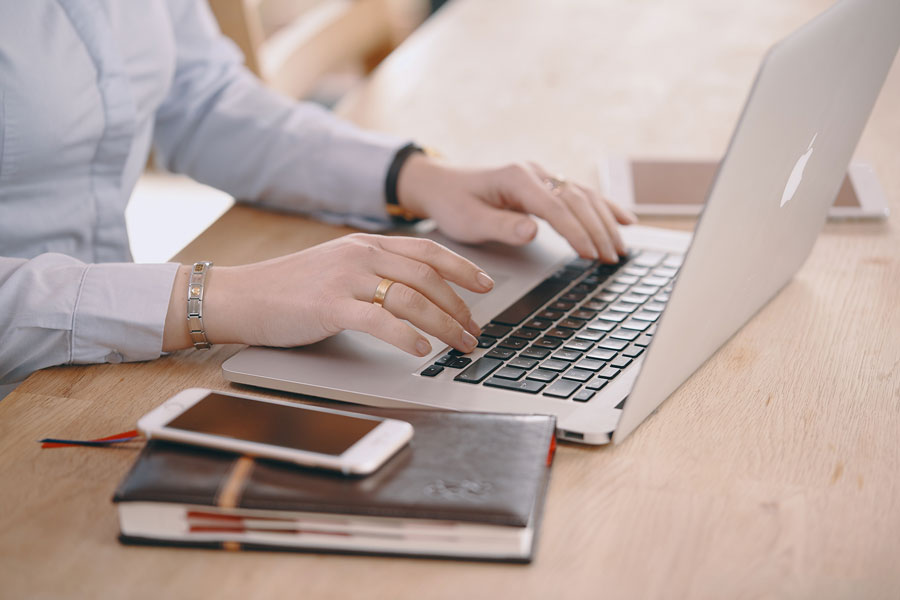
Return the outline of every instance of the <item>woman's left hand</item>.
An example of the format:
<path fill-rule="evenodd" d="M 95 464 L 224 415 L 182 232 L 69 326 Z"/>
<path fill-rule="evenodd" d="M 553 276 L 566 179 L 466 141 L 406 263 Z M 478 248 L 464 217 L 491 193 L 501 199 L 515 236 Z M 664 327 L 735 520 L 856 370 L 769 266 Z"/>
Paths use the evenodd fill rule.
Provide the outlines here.
<path fill-rule="evenodd" d="M 515 164 L 493 169 L 467 169 L 448 166 L 420 153 L 409 158 L 400 173 L 398 184 L 398 198 L 401 206 L 414 215 L 433 219 L 441 231 L 457 241 L 472 243 L 499 241 L 514 245 L 522 245 L 532 240 L 537 232 L 537 225 L 529 215 L 534 215 L 547 221 L 567 240 L 581 257 L 615 263 L 626 251 L 617 225 L 636 223 L 635 215 L 610 202 L 588 187 L 558 179 L 536 164 Z"/>

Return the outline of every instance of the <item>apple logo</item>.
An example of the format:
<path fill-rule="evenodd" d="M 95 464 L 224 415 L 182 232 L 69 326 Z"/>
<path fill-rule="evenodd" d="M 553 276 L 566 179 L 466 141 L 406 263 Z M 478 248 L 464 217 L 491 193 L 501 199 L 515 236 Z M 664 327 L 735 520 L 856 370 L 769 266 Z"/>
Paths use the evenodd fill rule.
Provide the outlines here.
<path fill-rule="evenodd" d="M 816 133 L 811 140 L 805 153 L 799 157 L 787 181 L 781 200 L 780 206 L 783 207 L 786 203 L 792 199 L 801 182 L 806 165 L 813 152 L 813 146 L 818 134 Z"/>

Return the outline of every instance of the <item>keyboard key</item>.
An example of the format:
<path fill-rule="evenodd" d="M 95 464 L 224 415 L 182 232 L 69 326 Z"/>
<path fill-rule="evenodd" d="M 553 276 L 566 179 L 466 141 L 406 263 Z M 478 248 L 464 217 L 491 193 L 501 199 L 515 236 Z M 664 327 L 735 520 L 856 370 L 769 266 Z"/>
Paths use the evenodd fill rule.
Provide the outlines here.
<path fill-rule="evenodd" d="M 598 348 L 602 348 L 612 350 L 619 351 L 623 349 L 628 345 L 627 341 L 610 338 L 606 338 L 606 339 L 598 343 Z"/>
<path fill-rule="evenodd" d="M 630 286 L 625 284 L 619 283 L 613 283 L 605 286 L 604 288 L 604 292 L 616 294 L 620 294 L 626 292 Z M 603 298 L 596 296 L 597 299 L 603 300 Z"/>
<path fill-rule="evenodd" d="M 562 301 L 574 302 L 578 302 L 584 299 L 588 295 L 584 292 L 573 292 L 575 291 L 564 294 L 561 298 Z"/>
<path fill-rule="evenodd" d="M 634 341 L 634 345 L 638 346 L 647 347 L 652 340 L 652 336 L 648 335 L 646 334 L 641 335 L 638 339 Z"/>
<path fill-rule="evenodd" d="M 578 258 L 574 259 L 565 265 L 565 268 L 577 271 L 581 273 L 595 265 L 594 261 L 590 259 L 584 258 Z"/>
<path fill-rule="evenodd" d="M 492 337 L 484 335 L 482 335 L 477 338 L 477 347 L 482 348 L 488 348 L 494 345 L 498 340 Z"/>
<path fill-rule="evenodd" d="M 638 304 L 633 304 L 620 301 L 610 306 L 609 310 L 618 312 L 627 313 L 631 313 L 635 311 L 639 306 Z"/>
<path fill-rule="evenodd" d="M 585 310 L 596 311 L 601 311 L 607 308 L 610 302 L 616 299 L 617 295 L 613 295 L 613 299 L 609 301 L 603 301 L 595 299 L 594 300 L 590 300 L 582 304 L 581 308 Z"/>
<path fill-rule="evenodd" d="M 615 350 L 598 348 L 588 354 L 588 358 L 603 361 L 608 361 L 615 357 L 617 353 Z"/>
<path fill-rule="evenodd" d="M 465 353 L 459 350 L 453 349 L 452 349 L 448 351 L 448 354 L 455 357 L 459 357 L 464 355 Z"/>
<path fill-rule="evenodd" d="M 642 285 L 638 286 L 634 286 L 631 290 L 632 293 L 650 296 L 659 292 L 659 288 L 654 286 Z"/>
<path fill-rule="evenodd" d="M 557 294 L 565 289 L 570 284 L 563 279 L 551 277 L 540 283 L 497 316 L 492 321 L 500 324 L 513 326 L 518 325 Z"/>
<path fill-rule="evenodd" d="M 557 372 L 539 368 L 529 373 L 526 377 L 527 379 L 545 382 L 550 382 L 557 378 L 558 374 Z"/>
<path fill-rule="evenodd" d="M 520 350 L 528 345 L 528 341 L 520 338 L 507 338 L 499 343 L 499 347 L 512 349 L 515 350 Z"/>
<path fill-rule="evenodd" d="M 560 372 L 565 370 L 569 368 L 570 362 L 552 358 L 545 360 L 541 363 L 541 368 L 553 371 Z"/>
<path fill-rule="evenodd" d="M 581 390 L 573 396 L 573 400 L 579 402 L 586 402 L 592 399 L 596 392 L 591 389 L 586 388 Z"/>
<path fill-rule="evenodd" d="M 540 320 L 545 321 L 553 322 L 559 319 L 565 314 L 564 311 L 556 311 L 547 309 L 541 312 L 536 315 L 536 319 Z"/>
<path fill-rule="evenodd" d="M 633 318 L 638 320 L 645 321 L 654 322 L 659 318 L 660 314 L 659 312 L 643 311 L 633 314 Z"/>
<path fill-rule="evenodd" d="M 616 326 L 616 322 L 598 318 L 594 321 L 590 322 L 586 327 L 591 330 L 596 330 L 606 332 L 612 331 Z"/>
<path fill-rule="evenodd" d="M 557 348 L 562 344 L 562 340 L 557 338 L 549 337 L 545 336 L 534 342 L 531 347 L 545 348 L 553 350 Z"/>
<path fill-rule="evenodd" d="M 541 335 L 540 330 L 523 327 L 513 332 L 511 336 L 512 337 L 528 340 L 532 340 L 535 339 Z"/>
<path fill-rule="evenodd" d="M 543 393 L 542 395 L 560 398 L 567 398 L 575 392 L 580 386 L 579 382 L 571 380 L 561 379 L 548 387 Z"/>
<path fill-rule="evenodd" d="M 648 302 L 641 308 L 646 311 L 661 312 L 664 310 L 666 305 L 663 303 L 654 301 L 652 302 Z"/>
<path fill-rule="evenodd" d="M 542 390 L 547 385 L 539 381 L 524 379 L 519 381 L 492 377 L 483 382 L 485 386 L 494 387 L 534 394 Z"/>
<path fill-rule="evenodd" d="M 676 268 L 666 267 L 664 266 L 653 269 L 652 274 L 660 277 L 673 278 L 677 275 L 678 270 Z"/>
<path fill-rule="evenodd" d="M 458 357 L 452 355 L 448 353 L 442 356 L 434 362 L 439 366 L 446 366 Z"/>
<path fill-rule="evenodd" d="M 594 297 L 593 301 L 604 303 L 608 303 L 616 301 L 619 297 L 619 293 L 614 293 L 604 290 L 605 291 L 595 296 Z"/>
<path fill-rule="evenodd" d="M 637 331 L 644 331 L 648 329 L 652 324 L 652 322 L 631 319 L 621 324 L 623 328 L 630 329 Z"/>
<path fill-rule="evenodd" d="M 609 365 L 613 367 L 621 369 L 626 367 L 631 363 L 633 359 L 626 356 L 621 356 L 621 355 L 610 361 Z"/>
<path fill-rule="evenodd" d="M 517 357 L 510 361 L 509 360 L 508 366 L 523 369 L 528 370 L 532 368 L 538 364 L 538 360 L 530 358 Z"/>
<path fill-rule="evenodd" d="M 472 383 L 479 383 L 483 380 L 495 370 L 503 364 L 501 360 L 484 357 L 477 360 L 466 369 L 454 378 L 454 380 Z"/>
<path fill-rule="evenodd" d="M 543 319 L 539 319 L 535 318 L 525 323 L 524 327 L 537 330 L 545 330 L 553 325 L 553 321 Z"/>
<path fill-rule="evenodd" d="M 574 308 L 575 304 L 574 302 L 560 300 L 560 301 L 555 302 L 548 307 L 552 310 L 565 312 Z"/>
<path fill-rule="evenodd" d="M 583 282 L 571 288 L 570 292 L 581 293 L 589 293 L 594 291 L 595 286 Z"/>
<path fill-rule="evenodd" d="M 501 338 L 507 335 L 512 329 L 511 327 L 494 323 L 490 323 L 484 327 L 482 331 L 482 335 L 484 335 L 496 338 Z"/>
<path fill-rule="evenodd" d="M 608 380 L 600 377 L 595 377 L 592 381 L 588 382 L 585 386 L 586 389 L 594 390 L 598 390 L 605 386 L 608 382 Z"/>
<path fill-rule="evenodd" d="M 683 262 L 684 255 L 673 253 L 668 255 L 668 256 L 661 264 L 666 267 L 676 268 L 680 268 Z"/>
<path fill-rule="evenodd" d="M 647 251 L 643 251 L 638 256 L 633 259 L 632 264 L 639 266 L 649 267 L 651 268 L 660 264 L 665 257 L 665 254 L 657 252 Z"/>
<path fill-rule="evenodd" d="M 589 380 L 594 374 L 592 371 L 585 370 L 574 368 L 563 374 L 563 378 L 566 379 L 582 382 Z"/>
<path fill-rule="evenodd" d="M 511 349 L 505 348 L 494 348 L 485 354 L 486 357 L 498 359 L 502 360 L 506 360 L 514 356 L 515 356 L 515 351 Z"/>
<path fill-rule="evenodd" d="M 427 377 L 433 377 L 437 375 L 443 371 L 444 367 L 435 364 L 429 366 L 422 370 L 420 374 Z"/>
<path fill-rule="evenodd" d="M 641 354 L 644 350 L 642 346 L 630 345 L 629 347 L 622 351 L 622 355 L 633 358 L 635 358 Z"/>
<path fill-rule="evenodd" d="M 554 328 L 545 332 L 545 337 L 556 338 L 563 340 L 570 338 L 575 332 L 569 329 L 559 328 Z"/>
<path fill-rule="evenodd" d="M 660 292 L 654 296 L 654 300 L 662 303 L 666 303 L 669 301 L 670 295 L 669 293 L 665 292 Z"/>
<path fill-rule="evenodd" d="M 613 367 L 608 366 L 597 373 L 598 377 L 606 379 L 612 379 L 619 374 L 620 370 Z"/>
<path fill-rule="evenodd" d="M 575 368 L 582 369 L 596 372 L 603 368 L 607 364 L 603 361 L 590 358 L 586 358 L 575 364 Z"/>
<path fill-rule="evenodd" d="M 592 319 L 596 316 L 597 311 L 591 310 L 581 309 L 572 312 L 567 320 L 573 320 L 588 321 Z M 578 327 L 585 325 L 582 322 Z M 560 326 L 564 326 L 561 323 Z"/>
<path fill-rule="evenodd" d="M 665 277 L 660 277 L 651 275 L 651 276 L 644 277 L 641 281 L 641 284 L 647 286 L 654 286 L 661 287 L 670 283 L 670 279 Z"/>
<path fill-rule="evenodd" d="M 628 286 L 635 284 L 639 281 L 639 277 L 632 275 L 624 275 L 624 274 L 616 277 L 612 280 L 616 283 L 621 284 Z"/>
<path fill-rule="evenodd" d="M 598 319 L 615 322 L 616 323 L 623 321 L 629 317 L 628 313 L 619 312 L 608 310 L 603 312 L 598 315 Z"/>
<path fill-rule="evenodd" d="M 566 329 L 577 330 L 581 328 L 585 325 L 585 320 L 580 320 L 568 318 L 558 322 L 556 327 Z"/>
<path fill-rule="evenodd" d="M 641 332 L 620 328 L 610 334 L 610 337 L 624 340 L 631 341 L 637 338 Z"/>
<path fill-rule="evenodd" d="M 450 368 L 459 369 L 465 368 L 467 366 L 472 362 L 472 359 L 467 357 L 456 357 L 453 361 L 449 362 L 446 366 Z"/>
<path fill-rule="evenodd" d="M 564 349 L 555 353 L 552 358 L 556 359 L 570 362 L 580 359 L 583 353 L 577 351 Z"/>
<path fill-rule="evenodd" d="M 532 346 L 525 350 L 520 353 L 520 357 L 540 360 L 546 358 L 550 354 L 550 350 L 543 348 L 537 348 Z"/>
<path fill-rule="evenodd" d="M 522 378 L 526 372 L 525 370 L 508 366 L 504 366 L 496 371 L 493 376 L 508 379 L 517 380 Z"/>
<path fill-rule="evenodd" d="M 648 300 L 649 296 L 638 294 L 629 293 L 621 296 L 620 301 L 623 302 L 635 304 L 642 304 Z"/>
<path fill-rule="evenodd" d="M 573 350 L 579 352 L 584 352 L 590 350 L 594 346 L 593 342 L 587 340 L 577 339 L 573 339 L 575 340 L 570 340 L 565 343 L 564 348 L 568 350 Z"/>
<path fill-rule="evenodd" d="M 605 332 L 591 328 L 580 331 L 576 335 L 576 340 L 581 340 L 593 343 L 600 340 L 605 336 Z"/>
<path fill-rule="evenodd" d="M 641 277 L 648 275 L 650 272 L 650 268 L 632 264 L 621 269 L 621 273 L 627 275 L 631 275 Z"/>

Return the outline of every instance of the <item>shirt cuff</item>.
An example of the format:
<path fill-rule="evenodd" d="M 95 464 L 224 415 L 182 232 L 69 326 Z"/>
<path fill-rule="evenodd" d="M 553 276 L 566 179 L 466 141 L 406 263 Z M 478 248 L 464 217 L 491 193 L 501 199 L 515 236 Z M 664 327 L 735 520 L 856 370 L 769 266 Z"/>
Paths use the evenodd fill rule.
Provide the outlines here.
<path fill-rule="evenodd" d="M 179 265 L 175 263 L 159 264 L 106 263 L 87 265 L 76 300 L 71 337 L 71 364 L 109 363 L 151 360 L 161 355 L 164 327 L 173 285 Z"/>

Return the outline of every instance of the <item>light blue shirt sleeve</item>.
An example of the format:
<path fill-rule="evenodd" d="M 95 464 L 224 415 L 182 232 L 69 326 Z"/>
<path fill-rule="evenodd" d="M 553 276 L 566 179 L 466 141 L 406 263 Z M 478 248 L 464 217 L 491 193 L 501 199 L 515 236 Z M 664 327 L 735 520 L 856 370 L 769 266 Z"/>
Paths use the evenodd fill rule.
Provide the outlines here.
<path fill-rule="evenodd" d="M 333 220 L 348 220 L 359 225 L 384 227 L 389 223 L 384 207 L 384 178 L 394 154 L 407 140 L 364 130 L 338 119 L 318 105 L 290 100 L 266 88 L 244 68 L 242 56 L 233 43 L 220 33 L 205 2 L 193 0 L 170 0 L 176 43 L 176 68 L 171 91 L 156 113 L 154 143 L 159 159 L 169 170 L 185 173 L 202 182 L 226 191 L 241 200 L 255 201 L 278 208 L 299 211 Z"/>
<path fill-rule="evenodd" d="M 55 253 L 46 253 L 32 259 L 0 258 L 0 351 L 0 398 L 3 394 L 3 385 L 19 381 L 35 370 L 55 365 L 148 360 L 159 357 L 168 302 L 178 265 L 174 263 L 140 265 L 128 263 L 86 264 L 72 257 Z"/>

